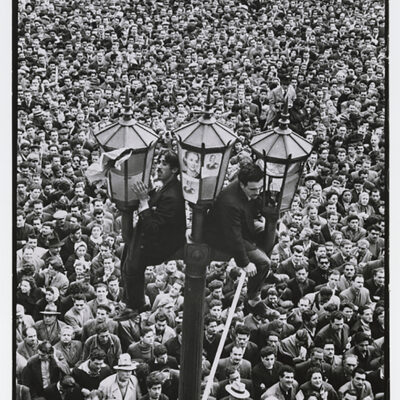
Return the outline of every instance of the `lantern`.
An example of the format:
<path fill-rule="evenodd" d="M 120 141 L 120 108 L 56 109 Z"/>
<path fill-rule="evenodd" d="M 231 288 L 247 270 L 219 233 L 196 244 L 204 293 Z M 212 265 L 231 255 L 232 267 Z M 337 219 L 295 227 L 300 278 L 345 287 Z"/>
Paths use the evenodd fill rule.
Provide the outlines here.
<path fill-rule="evenodd" d="M 264 197 L 266 206 L 277 209 L 281 212 L 290 209 L 293 198 L 298 186 L 303 170 L 304 164 L 312 150 L 312 144 L 294 132 L 288 127 L 289 123 L 288 103 L 287 98 L 280 118 L 278 127 L 254 136 L 250 145 L 253 151 L 259 159 L 260 165 L 264 171 Z"/>
<path fill-rule="evenodd" d="M 132 189 L 132 184 L 138 181 L 142 181 L 149 186 L 153 158 L 158 136 L 153 130 L 143 125 L 138 123 L 133 119 L 129 100 L 128 91 L 126 97 L 125 108 L 123 116 L 118 121 L 95 133 L 95 137 L 104 152 L 108 152 L 119 150 L 121 151 L 120 159 L 117 158 L 107 173 L 108 181 L 108 188 L 109 196 L 119 209 L 124 210 L 134 209 L 138 204 L 138 200 Z"/>
<path fill-rule="evenodd" d="M 197 120 L 184 125 L 175 130 L 175 134 L 178 140 L 178 152 L 181 170 L 181 179 L 184 199 L 193 204 L 202 205 L 211 203 L 216 197 L 222 189 L 228 165 L 232 147 L 237 137 L 229 128 L 218 122 L 212 114 L 209 93 L 205 113 Z"/>

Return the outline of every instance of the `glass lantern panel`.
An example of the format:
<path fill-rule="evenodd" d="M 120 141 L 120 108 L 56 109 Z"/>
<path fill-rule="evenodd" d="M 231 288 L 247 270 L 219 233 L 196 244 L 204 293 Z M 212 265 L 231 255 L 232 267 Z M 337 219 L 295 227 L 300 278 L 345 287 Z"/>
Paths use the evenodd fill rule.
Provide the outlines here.
<path fill-rule="evenodd" d="M 114 200 L 122 202 L 129 202 L 133 200 L 138 200 L 134 193 L 131 189 L 132 185 L 136 182 L 142 180 L 142 173 L 135 175 L 131 175 L 126 178 L 124 172 L 120 171 L 116 169 L 110 169 L 108 176 L 110 193 L 110 197 Z"/>
<path fill-rule="evenodd" d="M 129 176 L 135 175 L 142 174 L 145 168 L 145 159 L 146 153 L 144 152 L 145 153 L 134 154 L 128 159 L 127 172 Z M 125 167 L 125 164 L 122 169 L 123 171 Z"/>
<path fill-rule="evenodd" d="M 267 175 L 275 177 L 283 177 L 285 173 L 285 168 L 286 168 L 285 164 L 281 164 L 277 163 L 267 162 L 266 164 L 266 171 Z"/>
<path fill-rule="evenodd" d="M 196 204 L 199 199 L 200 181 L 200 179 L 194 178 L 190 176 L 186 173 L 182 172 L 181 176 L 182 182 L 183 195 L 185 200 L 191 203 Z"/>
<path fill-rule="evenodd" d="M 221 164 L 220 169 L 217 187 L 216 189 L 215 196 L 217 196 L 220 192 L 221 191 L 225 181 L 230 157 L 232 148 L 232 146 L 231 146 L 227 149 L 226 149 L 224 154 L 223 155 Z"/>
<path fill-rule="evenodd" d="M 286 211 L 284 210 L 290 209 L 293 198 L 301 175 L 298 171 L 297 173 L 292 174 L 288 174 L 285 183 L 282 194 L 281 207 L 281 211 Z"/>
<path fill-rule="evenodd" d="M 179 153 L 180 164 L 182 173 L 184 173 L 192 178 L 198 179 L 200 178 L 201 164 L 201 154 L 197 152 L 191 150 L 181 149 Z"/>
<path fill-rule="evenodd" d="M 155 147 L 155 143 L 153 146 L 148 149 L 146 158 L 144 175 L 143 178 L 143 182 L 147 185 L 149 185 L 151 172 L 153 162 Z"/>

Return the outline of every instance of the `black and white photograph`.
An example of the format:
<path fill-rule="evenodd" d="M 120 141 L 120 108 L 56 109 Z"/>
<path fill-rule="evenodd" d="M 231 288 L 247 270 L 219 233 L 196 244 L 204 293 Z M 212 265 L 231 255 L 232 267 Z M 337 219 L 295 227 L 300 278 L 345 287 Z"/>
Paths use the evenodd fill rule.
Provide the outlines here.
<path fill-rule="evenodd" d="M 396 208 L 396 168 L 389 168 L 389 146 L 396 159 L 395 128 L 389 123 L 394 111 L 392 80 L 399 69 L 391 65 L 389 86 L 389 42 L 396 47 L 396 37 L 388 19 L 398 15 L 382 0 L 15 0 L 9 32 L 12 51 L 9 72 L 12 82 L 4 94 L 12 104 L 10 128 L 3 126 L 5 164 L 9 164 L 12 187 L 3 227 L 12 259 L 11 271 L 4 252 L 4 296 L 8 297 L 10 316 L 3 318 L 13 335 L 4 339 L 2 358 L 7 359 L 3 398 L 36 400 L 396 400 L 396 353 L 396 303 L 389 296 L 389 285 L 395 291 L 395 238 L 388 230 L 400 222 L 390 211 Z M 7 218 L 12 220 L 12 236 L 6 226 Z"/>

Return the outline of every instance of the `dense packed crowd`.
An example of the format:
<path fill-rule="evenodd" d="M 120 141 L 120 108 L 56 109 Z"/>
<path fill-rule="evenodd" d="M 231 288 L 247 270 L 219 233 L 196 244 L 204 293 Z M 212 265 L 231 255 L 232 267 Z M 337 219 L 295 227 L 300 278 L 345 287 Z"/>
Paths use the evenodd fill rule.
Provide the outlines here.
<path fill-rule="evenodd" d="M 181 356 L 184 265 L 181 259 L 145 267 L 146 310 L 140 313 L 126 307 L 121 271 L 123 244 L 120 213 L 108 198 L 106 187 L 90 184 L 84 172 L 101 157 L 93 133 L 120 118 L 128 92 L 135 120 L 152 128 L 160 137 L 157 149 L 176 149 L 174 129 L 200 116 L 210 91 L 215 118 L 238 134 L 226 177 L 227 184 L 235 179 L 240 168 L 251 161 L 250 138 L 275 126 L 285 99 L 289 101 L 290 127 L 314 145 L 291 208 L 279 221 L 276 244 L 270 256 L 271 272 L 263 283 L 260 302 L 250 308 L 244 285 L 217 370 L 209 399 L 350 400 L 385 399 L 384 347 L 385 325 L 385 77 L 386 47 L 384 2 L 367 0 L 311 1 L 216 0 L 166 1 L 112 0 L 18 0 L 17 53 L 18 94 L 15 255 L 16 344 L 16 399 L 177 399 Z M 234 262 L 213 262 L 208 266 L 202 377 L 205 387 L 241 271 Z"/>

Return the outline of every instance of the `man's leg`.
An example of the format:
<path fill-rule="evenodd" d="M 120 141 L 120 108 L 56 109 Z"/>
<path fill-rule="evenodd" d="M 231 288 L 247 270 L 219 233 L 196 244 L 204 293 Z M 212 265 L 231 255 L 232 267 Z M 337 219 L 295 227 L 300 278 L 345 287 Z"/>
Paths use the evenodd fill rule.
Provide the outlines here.
<path fill-rule="evenodd" d="M 254 276 L 249 278 L 248 283 L 248 298 L 251 300 L 258 296 L 260 290 L 267 275 L 269 271 L 270 261 L 267 255 L 260 249 L 256 248 L 256 249 L 247 251 L 247 254 L 250 261 L 256 265 L 257 270 L 257 274 Z"/>

